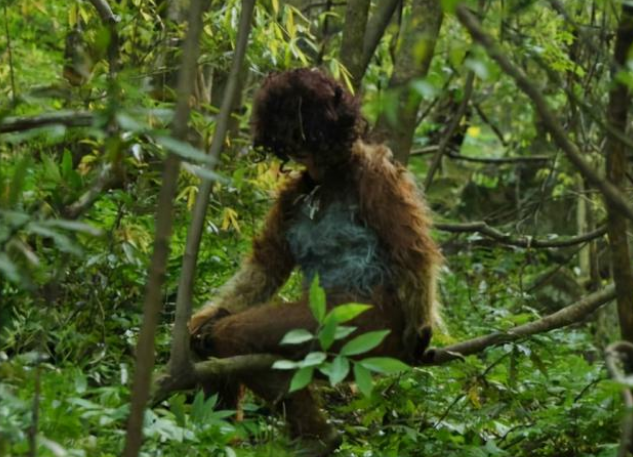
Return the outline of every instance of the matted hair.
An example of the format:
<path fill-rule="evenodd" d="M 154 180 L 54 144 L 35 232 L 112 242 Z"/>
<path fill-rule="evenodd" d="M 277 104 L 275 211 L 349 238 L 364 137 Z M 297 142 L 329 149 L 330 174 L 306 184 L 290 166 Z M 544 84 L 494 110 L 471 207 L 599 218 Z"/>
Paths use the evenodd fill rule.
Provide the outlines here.
<path fill-rule="evenodd" d="M 358 139 L 361 121 L 359 101 L 337 81 L 319 70 L 303 68 L 270 74 L 264 81 L 255 98 L 251 120 L 254 146 L 262 148 L 267 152 L 271 153 L 286 161 L 289 154 L 309 152 L 315 155 L 315 161 L 319 164 L 324 165 L 336 163 L 349 157 L 353 143 Z"/>

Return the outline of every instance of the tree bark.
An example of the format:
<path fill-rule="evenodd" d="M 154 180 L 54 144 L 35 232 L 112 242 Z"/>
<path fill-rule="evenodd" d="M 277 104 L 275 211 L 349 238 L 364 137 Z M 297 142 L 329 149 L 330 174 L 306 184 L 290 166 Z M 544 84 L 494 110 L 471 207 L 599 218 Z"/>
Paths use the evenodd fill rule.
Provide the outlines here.
<path fill-rule="evenodd" d="M 412 80 L 426 76 L 430 67 L 443 18 L 443 14 L 440 2 L 433 0 L 413 0 L 410 16 L 403 32 L 401 42 L 398 47 L 394 69 L 389 84 L 389 89 L 397 92 L 398 96 L 395 124 L 391 122 L 384 111 L 379 117 L 374 130 L 374 136 L 386 142 L 389 147 L 393 150 L 395 159 L 404 164 L 407 163 L 414 135 L 418 122 L 418 111 L 421 100 L 421 96 L 409 86 Z M 419 49 L 425 50 L 420 55 Z"/>
<path fill-rule="evenodd" d="M 340 55 L 340 60 L 350 73 L 353 87 L 356 93 L 360 89 L 364 71 L 362 66 L 363 56 L 363 44 L 368 17 L 370 0 L 348 0 L 346 11 Z"/>
<path fill-rule="evenodd" d="M 180 159 L 174 153 L 169 153 L 165 162 L 161 189 L 159 193 L 154 248 L 147 281 L 143 312 L 143 321 L 136 350 L 137 361 L 132 390 L 130 415 L 128 420 L 126 440 L 123 457 L 137 457 L 142 443 L 142 431 L 144 411 L 149 397 L 151 376 L 155 359 L 155 336 L 159 315 L 162 308 L 162 291 L 169 252 L 169 245 L 173 223 L 173 210 L 180 164 Z M 195 78 L 195 72 L 199 50 L 199 40 L 202 29 L 202 16 L 208 0 L 192 0 L 189 15 L 189 30 L 183 46 L 182 65 L 180 69 L 177 92 L 178 96 L 175 115 L 171 130 L 173 137 L 182 140 L 186 137 L 189 114 L 189 101 Z"/>
<path fill-rule="evenodd" d="M 633 342 L 633 272 L 631 266 L 630 251 L 627 239 L 627 221 L 616 206 L 607 201 L 608 217 L 608 233 L 610 244 L 612 272 L 617 293 L 617 306 L 622 338 L 627 341 Z M 623 4 L 615 41 L 614 58 L 616 66 L 613 72 L 612 88 L 609 93 L 609 101 L 607 111 L 607 122 L 615 129 L 626 135 L 627 116 L 631 100 L 630 93 L 626 84 L 617 80 L 617 73 L 621 68 L 625 68 L 629 51 L 633 43 L 633 6 Z M 626 181 L 626 174 L 628 167 L 626 145 L 611 135 L 607 135 L 605 144 L 606 166 L 607 179 L 615 186 L 622 190 Z"/>
<path fill-rule="evenodd" d="M 391 20 L 398 5 L 403 0 L 380 0 L 366 27 L 361 64 L 361 77 L 364 75 L 385 31 Z"/>

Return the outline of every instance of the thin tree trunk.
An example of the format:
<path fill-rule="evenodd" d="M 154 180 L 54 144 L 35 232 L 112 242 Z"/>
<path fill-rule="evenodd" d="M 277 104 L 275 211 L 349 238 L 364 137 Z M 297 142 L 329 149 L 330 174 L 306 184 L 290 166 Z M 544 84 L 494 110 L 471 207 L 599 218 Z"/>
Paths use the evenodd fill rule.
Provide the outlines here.
<path fill-rule="evenodd" d="M 398 5 L 403 0 L 380 0 L 366 27 L 360 73 L 362 79 L 375 52 L 391 20 Z"/>
<path fill-rule="evenodd" d="M 169 244 L 173 223 L 173 209 L 180 163 L 180 159 L 170 152 L 165 161 L 161 188 L 158 201 L 154 247 L 146 288 L 143 321 L 136 350 L 136 366 L 131 397 L 131 408 L 127 426 L 127 432 L 125 448 L 123 453 L 124 457 L 137 457 L 142 443 L 142 430 L 144 411 L 149 397 L 151 376 L 155 359 L 155 335 L 162 304 L 162 291 L 169 252 Z M 192 0 L 189 15 L 189 30 L 183 46 L 183 56 L 179 76 L 177 92 L 178 96 L 175 115 L 172 127 L 172 137 L 185 140 L 190 109 L 189 101 L 195 81 L 195 73 L 199 49 L 199 40 L 202 28 L 202 15 L 208 0 Z"/>
<path fill-rule="evenodd" d="M 631 266 L 630 252 L 627 237 L 627 220 L 614 205 L 608 203 L 608 232 L 610 243 L 612 270 L 617 293 L 617 306 L 622 338 L 633 343 L 633 272 Z M 631 100 L 630 92 L 625 84 L 617 80 L 616 74 L 621 68 L 625 68 L 629 50 L 633 42 L 633 7 L 623 3 L 620 21 L 617 29 L 614 53 L 614 61 L 619 68 L 614 69 L 613 86 L 609 93 L 609 102 L 607 112 L 607 120 L 610 125 L 626 135 L 627 115 Z M 626 179 L 626 172 L 628 168 L 626 145 L 609 134 L 605 144 L 607 176 L 608 180 L 618 188 L 623 189 Z"/>
<path fill-rule="evenodd" d="M 175 372 L 193 369 L 189 351 L 189 335 L 187 324 L 191 316 L 191 306 L 197 259 L 213 181 L 203 178 L 199 187 L 195 204 L 191 225 L 188 233 L 181 274 L 176 305 L 176 314 L 174 327 L 170 361 L 170 371 Z M 221 109 L 218 117 L 211 147 L 210 154 L 215 160 L 210 162 L 209 168 L 213 169 L 223 145 L 230 119 L 233 104 L 239 84 L 240 73 L 242 69 L 247 45 L 250 32 L 255 0 L 243 0 L 236 50 L 224 95 Z"/>
<path fill-rule="evenodd" d="M 409 86 L 413 79 L 425 77 L 428 72 L 434 54 L 435 46 L 441 26 L 443 14 L 440 2 L 433 0 L 413 0 L 410 16 L 402 35 L 402 40 L 398 47 L 394 69 L 389 84 L 389 89 L 398 92 L 397 120 L 393 123 L 384 112 L 379 116 L 373 135 L 389 144 L 394 153 L 395 158 L 403 164 L 407 163 L 414 135 L 418 122 L 418 111 L 421 100 L 421 96 Z M 424 42 L 424 53 L 420 56 L 417 50 L 421 49 L 420 42 Z"/>
<path fill-rule="evenodd" d="M 357 92 L 361 85 L 363 74 L 363 69 L 362 64 L 364 40 L 368 17 L 370 0 L 348 0 L 346 11 L 340 55 L 340 60 L 350 73 L 354 90 Z"/>

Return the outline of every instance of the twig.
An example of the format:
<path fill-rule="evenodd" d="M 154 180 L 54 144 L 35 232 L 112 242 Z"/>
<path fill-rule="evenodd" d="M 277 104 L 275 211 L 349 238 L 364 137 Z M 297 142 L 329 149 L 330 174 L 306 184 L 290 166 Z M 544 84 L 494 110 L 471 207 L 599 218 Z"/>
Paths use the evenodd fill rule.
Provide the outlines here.
<path fill-rule="evenodd" d="M 109 31 L 110 36 L 110 40 L 107 51 L 109 67 L 109 78 L 112 80 L 115 76 L 118 69 L 119 53 L 118 54 L 119 42 L 119 38 L 117 29 L 117 25 L 120 19 L 113 12 L 106 0 L 88 0 L 98 12 L 102 20 L 106 25 Z"/>
<path fill-rule="evenodd" d="M 481 352 L 489 347 L 526 338 L 535 334 L 542 333 L 567 326 L 580 321 L 588 315 L 615 298 L 615 287 L 611 285 L 602 290 L 591 294 L 581 299 L 577 302 L 539 320 L 515 327 L 504 332 L 500 331 L 442 348 L 434 349 L 433 357 L 424 364 L 438 365 L 456 359 Z"/>
<path fill-rule="evenodd" d="M 633 209 L 619 189 L 609 182 L 600 178 L 595 169 L 583 157 L 577 146 L 570 141 L 561 125 L 550 109 L 547 102 L 541 93 L 532 83 L 522 70 L 514 65 L 500 49 L 496 43 L 481 27 L 478 20 L 474 16 L 463 4 L 456 7 L 457 18 L 460 22 L 470 33 L 474 40 L 482 46 L 492 59 L 496 61 L 504 72 L 514 79 L 517 85 L 532 101 L 536 110 L 543 121 L 543 125 L 547 128 L 558 146 L 586 179 L 599 189 L 607 201 L 622 212 L 628 219 L 633 220 Z"/>
<path fill-rule="evenodd" d="M 631 375 L 631 368 L 633 364 L 633 344 L 626 341 L 621 341 L 608 346 L 605 352 L 606 366 L 612 378 L 623 385 L 622 394 L 626 409 L 625 417 L 623 421 L 622 428 L 620 446 L 618 457 L 627 457 L 633 446 L 633 395 L 630 388 L 627 387 L 627 375 Z M 620 364 L 624 365 L 624 370 L 620 369 Z"/>
<path fill-rule="evenodd" d="M 513 238 L 510 234 L 504 233 L 490 226 L 482 221 L 461 224 L 437 223 L 433 226 L 438 230 L 456 233 L 479 233 L 507 245 L 526 248 L 562 248 L 577 245 L 600 237 L 607 233 L 607 227 L 601 227 L 591 232 L 571 238 L 563 239 L 553 239 L 549 240 L 543 239 L 536 239 L 526 236 L 518 238 Z"/>
<path fill-rule="evenodd" d="M 11 87 L 12 95 L 12 102 L 15 104 L 17 97 L 16 86 L 15 81 L 14 70 L 14 66 L 12 52 L 12 46 L 11 37 L 9 29 L 9 21 L 7 8 L 7 4 L 5 1 L 3 7 L 4 8 L 5 24 L 5 31 L 7 43 L 7 47 L 9 63 L 9 70 Z"/>
<path fill-rule="evenodd" d="M 483 111 L 479 103 L 472 103 L 475 110 L 484 123 L 488 125 L 493 131 L 503 146 L 507 146 L 507 141 L 505 140 L 503 132 L 497 126 L 491 122 L 487 116 Z"/>
<path fill-rule="evenodd" d="M 446 155 L 452 159 L 459 160 L 468 162 L 489 164 L 494 165 L 499 165 L 523 163 L 538 163 L 547 162 L 553 160 L 553 157 L 547 156 L 537 156 L 515 157 L 488 158 L 484 157 L 472 157 L 463 155 L 450 151 Z"/>
<path fill-rule="evenodd" d="M 462 119 L 465 113 L 473 92 L 475 73 L 471 70 L 468 74 L 466 79 L 463 98 L 449 125 L 440 142 L 439 147 L 432 160 L 428 170 L 424 185 L 425 190 L 429 189 L 433 181 L 434 176 L 441 162 L 442 157 L 446 151 L 447 147 Z"/>
<path fill-rule="evenodd" d="M 120 173 L 116 172 L 112 165 L 106 164 L 101 170 L 97 178 L 91 187 L 73 203 L 65 207 L 62 211 L 63 216 L 68 219 L 76 219 L 91 207 L 103 192 L 113 188 L 121 184 L 122 180 Z"/>

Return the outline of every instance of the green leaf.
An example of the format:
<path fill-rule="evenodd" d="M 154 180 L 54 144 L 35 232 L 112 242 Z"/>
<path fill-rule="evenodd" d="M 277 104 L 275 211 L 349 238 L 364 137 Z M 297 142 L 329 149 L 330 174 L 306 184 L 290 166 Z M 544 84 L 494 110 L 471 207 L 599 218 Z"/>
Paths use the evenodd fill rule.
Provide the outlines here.
<path fill-rule="evenodd" d="M 353 319 L 364 312 L 368 310 L 373 306 L 369 305 L 355 303 L 346 304 L 337 306 L 327 315 L 326 319 L 333 319 L 337 324 L 343 323 L 349 321 Z"/>
<path fill-rule="evenodd" d="M 325 324 L 318 332 L 318 338 L 320 342 L 322 349 L 326 351 L 331 347 L 335 340 L 338 327 L 335 320 L 331 319 L 330 320 L 326 319 Z"/>
<path fill-rule="evenodd" d="M 56 219 L 52 219 L 41 222 L 38 222 L 38 224 L 48 227 L 60 228 L 72 231 L 82 232 L 94 236 L 101 236 L 104 232 L 98 228 L 82 222 L 69 220 Z"/>
<path fill-rule="evenodd" d="M 346 343 L 341 350 L 339 354 L 348 356 L 355 355 L 367 352 L 378 346 L 390 332 L 389 330 L 368 332 L 353 339 Z"/>
<path fill-rule="evenodd" d="M 302 368 L 304 367 L 308 367 L 320 365 L 322 363 L 326 360 L 327 356 L 324 352 L 311 352 L 305 357 L 303 361 L 299 362 L 299 364 Z"/>
<path fill-rule="evenodd" d="M 291 381 L 289 392 L 294 392 L 303 388 L 307 386 L 312 380 L 314 371 L 314 367 L 305 367 L 298 370 L 294 375 Z"/>
<path fill-rule="evenodd" d="M 330 368 L 329 375 L 329 380 L 331 385 L 334 386 L 346 378 L 349 373 L 350 369 L 350 365 L 349 361 L 346 357 L 339 355 L 333 361 Z"/>
<path fill-rule="evenodd" d="M 296 329 L 286 333 L 286 334 L 281 341 L 280 344 L 285 344 L 289 345 L 296 344 L 301 344 L 314 339 L 314 335 L 310 332 L 304 329 Z"/>
<path fill-rule="evenodd" d="M 279 360 L 273 363 L 272 367 L 273 369 L 286 370 L 295 369 L 299 367 L 301 363 L 288 360 Z"/>
<path fill-rule="evenodd" d="M 309 300 L 310 308 L 315 318 L 319 323 L 323 323 L 325 317 L 326 309 L 326 296 L 324 290 L 320 287 L 319 283 L 319 279 L 318 275 L 316 275 L 310 287 L 309 296 Z"/>
<path fill-rule="evenodd" d="M 353 368 L 355 381 L 359 389 L 365 396 L 369 397 L 373 389 L 373 380 L 369 371 L 365 368 L 359 364 L 355 363 Z"/>
<path fill-rule="evenodd" d="M 73 170 L 73 164 L 71 152 L 67 149 L 63 152 L 62 160 L 60 170 L 61 170 L 61 174 L 64 178 L 68 178 L 72 174 Z"/>
<path fill-rule="evenodd" d="M 29 155 L 18 162 L 13 172 L 13 178 L 10 185 L 9 191 L 8 202 L 8 206 L 11 207 L 15 206 L 18 201 L 18 198 L 22 192 L 27 172 L 31 163 Z"/>
<path fill-rule="evenodd" d="M 0 273 L 4 276 L 9 280 L 13 282 L 19 282 L 20 278 L 17 267 L 10 259 L 5 253 L 0 252 Z"/>
<path fill-rule="evenodd" d="M 335 339 L 336 340 L 340 340 L 345 338 L 358 329 L 354 326 L 337 326 L 336 330 Z"/>
<path fill-rule="evenodd" d="M 156 136 L 155 141 L 169 151 L 179 156 L 184 159 L 191 161 L 205 163 L 213 163 L 213 159 L 202 151 L 185 142 L 166 136 Z"/>
<path fill-rule="evenodd" d="M 371 358 L 367 358 L 357 362 L 359 364 L 371 371 L 384 374 L 391 374 L 396 373 L 410 369 L 410 366 L 397 359 L 388 357 L 375 357 Z"/>

